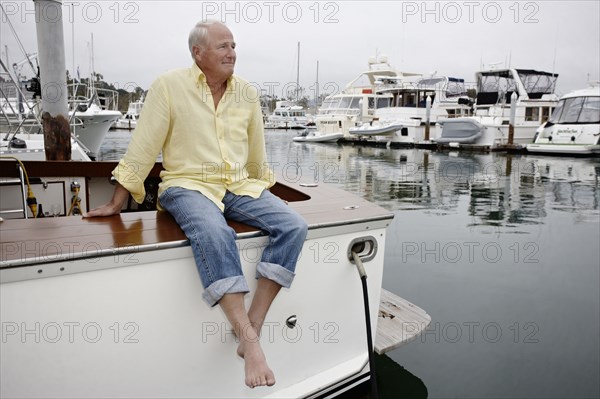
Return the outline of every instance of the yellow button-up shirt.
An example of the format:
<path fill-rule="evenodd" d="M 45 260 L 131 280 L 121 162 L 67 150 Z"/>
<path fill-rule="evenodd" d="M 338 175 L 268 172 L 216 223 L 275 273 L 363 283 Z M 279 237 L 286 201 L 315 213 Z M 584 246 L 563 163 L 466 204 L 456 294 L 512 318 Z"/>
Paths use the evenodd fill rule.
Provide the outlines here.
<path fill-rule="evenodd" d="M 144 181 L 162 149 L 163 170 L 160 175 L 159 195 L 168 188 L 176 186 L 199 191 L 223 210 L 222 200 L 227 190 L 238 195 L 247 195 L 257 198 L 263 190 L 270 187 L 276 182 L 266 159 L 262 114 L 258 92 L 254 86 L 234 75 L 228 79 L 226 91 L 216 108 L 204 74 L 194 63 L 191 68 L 169 71 L 155 80 L 148 91 L 141 114 L 126 153 L 112 173 L 119 183 L 129 191 L 136 202 L 141 203 L 145 196 Z"/>

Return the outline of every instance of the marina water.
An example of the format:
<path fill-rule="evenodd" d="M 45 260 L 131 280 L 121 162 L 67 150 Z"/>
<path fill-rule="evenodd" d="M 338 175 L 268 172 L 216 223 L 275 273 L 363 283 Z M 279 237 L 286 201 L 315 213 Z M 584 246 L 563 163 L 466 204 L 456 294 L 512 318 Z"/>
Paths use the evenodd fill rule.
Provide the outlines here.
<path fill-rule="evenodd" d="M 266 132 L 267 156 L 273 168 L 281 173 L 283 181 L 330 184 L 354 193 L 395 213 L 395 217 L 387 236 L 383 287 L 425 309 L 433 317 L 429 329 L 415 340 L 387 354 L 396 363 L 421 380 L 431 398 L 566 398 L 600 397 L 600 159 L 539 156 L 523 154 L 456 152 L 292 142 L 295 132 L 274 130 Z M 118 160 L 124 153 L 132 133 L 112 130 L 105 139 L 99 156 L 100 160 Z M 382 384 L 393 384 L 394 376 L 380 374 Z M 396 397 L 412 397 L 399 386 Z"/>

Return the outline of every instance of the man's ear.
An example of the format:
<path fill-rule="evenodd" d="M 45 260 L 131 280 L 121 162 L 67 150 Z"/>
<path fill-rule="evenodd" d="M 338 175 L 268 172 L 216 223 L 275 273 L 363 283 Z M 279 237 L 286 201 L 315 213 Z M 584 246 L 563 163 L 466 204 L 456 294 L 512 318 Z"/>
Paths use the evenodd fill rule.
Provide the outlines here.
<path fill-rule="evenodd" d="M 196 45 L 195 44 L 192 48 L 194 56 L 194 58 L 200 58 L 201 60 L 202 51 L 201 47 Z"/>

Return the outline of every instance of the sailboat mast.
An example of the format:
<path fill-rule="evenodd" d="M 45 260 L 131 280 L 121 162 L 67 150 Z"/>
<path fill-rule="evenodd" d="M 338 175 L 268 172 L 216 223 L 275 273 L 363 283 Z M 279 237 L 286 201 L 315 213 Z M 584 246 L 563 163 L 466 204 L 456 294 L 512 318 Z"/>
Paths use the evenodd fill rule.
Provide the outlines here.
<path fill-rule="evenodd" d="M 94 88 L 95 71 L 94 60 L 94 44 L 93 33 L 91 33 L 91 47 L 90 51 L 91 57 L 91 63 L 90 67 L 91 69 L 89 86 L 92 91 Z"/>
<path fill-rule="evenodd" d="M 42 89 L 41 104 L 43 112 L 41 116 L 43 125 L 45 154 L 46 160 L 71 160 L 71 134 L 69 126 L 67 94 L 66 67 L 62 13 L 62 1 L 39 0 L 34 2 L 36 15 L 42 15 L 50 7 L 56 10 L 58 15 L 57 20 L 51 21 L 47 18 L 40 18 L 36 20 L 36 30 L 38 46 L 38 55 L 40 70 L 40 81 Z"/>
<path fill-rule="evenodd" d="M 315 108 L 318 108 L 319 92 L 319 61 L 317 60 L 316 72 L 316 76 L 315 101 Z"/>
<path fill-rule="evenodd" d="M 296 101 L 298 104 L 300 92 L 299 79 L 299 70 L 300 50 L 300 42 L 298 42 L 297 49 L 297 70 L 296 89 Z"/>

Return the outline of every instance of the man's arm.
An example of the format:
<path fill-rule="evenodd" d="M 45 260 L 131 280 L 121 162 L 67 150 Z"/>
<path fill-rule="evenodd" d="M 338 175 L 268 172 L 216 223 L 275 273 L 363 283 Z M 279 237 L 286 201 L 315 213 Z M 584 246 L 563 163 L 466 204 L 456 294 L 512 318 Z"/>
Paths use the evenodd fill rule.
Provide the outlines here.
<path fill-rule="evenodd" d="M 128 191 L 122 185 L 117 182 L 115 188 L 112 199 L 107 203 L 101 206 L 91 210 L 83 215 L 83 217 L 112 216 L 111 215 L 119 214 L 123 205 L 130 195 Z"/>

